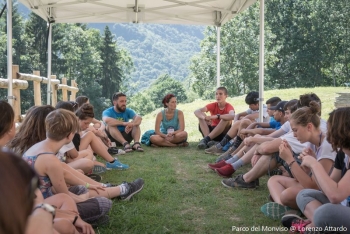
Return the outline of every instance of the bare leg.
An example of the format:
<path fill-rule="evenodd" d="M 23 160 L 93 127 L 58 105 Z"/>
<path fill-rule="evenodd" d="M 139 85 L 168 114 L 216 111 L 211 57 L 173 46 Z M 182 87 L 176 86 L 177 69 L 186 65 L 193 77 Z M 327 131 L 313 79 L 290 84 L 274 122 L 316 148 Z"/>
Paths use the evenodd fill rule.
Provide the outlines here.
<path fill-rule="evenodd" d="M 266 155 L 274 153 L 279 151 L 279 147 L 281 143 L 281 138 L 280 138 L 273 139 L 275 140 L 265 142 L 259 145 L 258 149 L 257 147 L 257 152 L 262 155 Z"/>
<path fill-rule="evenodd" d="M 186 131 L 182 131 L 180 132 L 175 134 L 173 139 L 170 141 L 169 141 L 162 137 L 158 135 L 153 135 L 150 137 L 150 141 L 154 144 L 158 146 L 175 147 L 176 147 L 178 143 L 184 142 L 187 138 L 187 133 Z"/>
<path fill-rule="evenodd" d="M 124 142 L 127 142 L 124 138 L 121 133 L 118 129 L 117 127 L 112 127 L 106 126 L 107 128 L 107 130 L 111 136 L 121 144 L 123 145 Z"/>
<path fill-rule="evenodd" d="M 275 159 L 273 158 L 270 157 L 272 156 L 263 155 L 258 161 L 256 165 L 249 171 L 243 175 L 243 177 L 244 181 L 248 183 L 253 181 L 261 177 L 267 173 L 269 169 L 273 169 L 277 167 L 277 163 Z"/>
<path fill-rule="evenodd" d="M 229 121 L 221 120 L 219 123 L 208 135 L 211 139 L 213 139 L 218 136 L 223 132 L 230 122 Z"/>
<path fill-rule="evenodd" d="M 134 126 L 132 129 L 131 135 L 132 135 L 134 142 L 135 144 L 135 142 L 139 142 L 140 140 L 141 134 L 141 130 L 139 124 L 138 126 Z"/>
<path fill-rule="evenodd" d="M 81 140 L 79 150 L 83 150 L 88 148 L 89 144 L 91 146 L 92 150 L 103 158 L 108 162 L 110 162 L 114 160 L 114 159 L 108 152 L 106 147 L 103 143 L 95 134 L 91 132 L 86 132 L 81 138 Z"/>
<path fill-rule="evenodd" d="M 208 136 L 210 132 L 209 133 L 209 128 L 207 122 L 205 120 L 201 119 L 198 118 L 199 124 L 199 126 L 201 130 L 204 137 Z"/>
<path fill-rule="evenodd" d="M 81 169 L 84 173 L 85 174 L 89 173 L 92 169 L 94 165 L 94 163 L 93 161 L 89 159 L 81 158 L 82 159 L 75 160 L 71 162 L 67 163 L 70 166 L 75 169 Z"/>
<path fill-rule="evenodd" d="M 283 205 L 290 207 L 294 209 L 299 209 L 296 202 L 296 197 L 301 190 L 304 189 L 302 186 L 293 179 L 288 177 L 283 176 L 281 176 L 285 178 L 294 180 L 294 182 L 298 184 L 296 185 L 288 188 L 281 193 L 281 201 Z"/>
<path fill-rule="evenodd" d="M 75 227 L 70 220 L 63 218 L 55 218 L 53 225 L 53 227 L 58 233 L 73 234 L 79 234 Z M 73 217 L 74 219 L 74 216 Z"/>
<path fill-rule="evenodd" d="M 157 146 L 168 147 L 173 147 L 177 146 L 176 144 L 172 143 L 169 141 L 168 141 L 164 138 L 158 135 L 152 135 L 150 138 L 151 143 Z"/>
<path fill-rule="evenodd" d="M 274 201 L 282 205 L 286 205 L 281 200 L 281 196 L 284 191 L 287 191 L 288 188 L 299 185 L 299 183 L 294 179 L 288 177 L 276 175 L 277 176 L 273 176 L 269 179 L 267 184 L 269 189 L 270 194 Z M 296 193 L 294 199 L 295 201 L 296 199 Z"/>

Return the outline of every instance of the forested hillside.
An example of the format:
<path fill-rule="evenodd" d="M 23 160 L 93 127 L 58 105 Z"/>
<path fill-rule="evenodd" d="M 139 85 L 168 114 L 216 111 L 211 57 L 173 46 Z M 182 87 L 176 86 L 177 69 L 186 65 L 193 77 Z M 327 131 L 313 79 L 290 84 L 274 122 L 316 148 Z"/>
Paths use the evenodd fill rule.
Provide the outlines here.
<path fill-rule="evenodd" d="M 126 49 L 130 53 L 134 63 L 135 70 L 131 74 L 131 80 L 134 84 L 133 88 L 139 91 L 149 87 L 150 84 L 157 79 L 160 74 L 168 74 L 177 81 L 184 81 L 189 74 L 189 66 L 191 57 L 200 51 L 200 42 L 204 37 L 203 33 L 205 26 L 170 25 L 142 24 L 108 24 L 111 31 L 116 37 L 119 46 Z M 102 33 L 106 24 L 90 24 L 87 26 L 94 28 L 98 28 Z"/>

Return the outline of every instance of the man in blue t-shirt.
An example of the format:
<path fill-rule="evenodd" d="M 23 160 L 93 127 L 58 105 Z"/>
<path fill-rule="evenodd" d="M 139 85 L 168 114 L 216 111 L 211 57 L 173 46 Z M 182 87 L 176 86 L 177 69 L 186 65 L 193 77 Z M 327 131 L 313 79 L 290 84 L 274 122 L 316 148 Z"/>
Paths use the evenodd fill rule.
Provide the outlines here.
<path fill-rule="evenodd" d="M 116 92 L 112 98 L 113 106 L 103 111 L 102 118 L 106 126 L 106 132 L 111 141 L 119 145 L 123 145 L 125 152 L 130 152 L 134 150 L 136 151 L 143 152 L 143 150 L 139 141 L 141 135 L 141 131 L 140 126 L 142 120 L 141 116 L 137 115 L 134 110 L 126 107 L 127 101 L 126 95 L 121 92 Z M 130 142 L 134 139 L 134 143 L 132 147 L 130 146 Z"/>

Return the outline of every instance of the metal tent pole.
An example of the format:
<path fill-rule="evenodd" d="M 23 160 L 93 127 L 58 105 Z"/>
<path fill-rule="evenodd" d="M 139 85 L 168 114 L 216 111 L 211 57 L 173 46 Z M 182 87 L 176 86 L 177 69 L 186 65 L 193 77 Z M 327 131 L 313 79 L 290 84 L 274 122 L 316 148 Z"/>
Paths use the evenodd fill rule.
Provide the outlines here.
<path fill-rule="evenodd" d="M 264 88 L 264 0 L 260 0 L 260 34 L 259 39 L 260 43 L 259 44 L 259 111 L 259 118 L 262 123 L 263 121 L 263 116 Z"/>
<path fill-rule="evenodd" d="M 220 87 L 220 41 L 221 43 L 220 36 L 220 31 L 221 27 L 219 26 L 217 26 L 217 87 Z"/>
<path fill-rule="evenodd" d="M 48 57 L 48 61 L 47 76 L 48 80 L 47 93 L 47 105 L 51 105 L 51 86 L 51 72 L 52 48 L 51 49 L 52 43 L 52 25 L 53 24 L 49 23 L 49 27 L 48 44 L 48 51 L 47 49 Z"/>
<path fill-rule="evenodd" d="M 13 61 L 12 56 L 12 0 L 7 0 L 7 69 L 8 89 L 8 102 L 12 107 L 14 103 L 13 88 L 13 82 L 12 75 L 13 77 L 12 70 L 12 65 Z"/>

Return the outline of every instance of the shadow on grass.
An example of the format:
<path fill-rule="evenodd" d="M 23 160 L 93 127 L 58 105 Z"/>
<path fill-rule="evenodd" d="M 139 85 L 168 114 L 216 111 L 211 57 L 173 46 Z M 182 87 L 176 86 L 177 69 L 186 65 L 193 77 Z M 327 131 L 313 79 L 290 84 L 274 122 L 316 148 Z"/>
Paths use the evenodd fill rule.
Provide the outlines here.
<path fill-rule="evenodd" d="M 280 222 L 268 219 L 260 212 L 260 207 L 267 202 L 268 190 L 266 186 L 267 176 L 261 179 L 259 188 L 251 190 L 241 189 L 228 189 L 221 185 L 221 178 L 207 168 L 207 164 L 213 162 L 216 156 L 206 154 L 195 147 L 197 143 L 191 142 L 188 148 L 158 148 L 144 147 L 145 153 L 134 152 L 119 156 L 119 160 L 130 165 L 130 169 L 126 171 L 109 171 L 103 176 L 104 182 L 120 183 L 124 181 L 132 181 L 137 178 L 142 177 L 145 181 L 144 189 L 128 202 L 114 200 L 112 209 L 110 213 L 110 225 L 96 229 L 96 233 L 249 233 L 251 232 L 232 231 L 232 226 L 239 227 L 267 226 L 274 227 L 280 226 Z M 237 175 L 250 169 L 249 164 L 235 173 Z M 266 231 L 257 232 L 256 233 L 266 233 Z"/>

